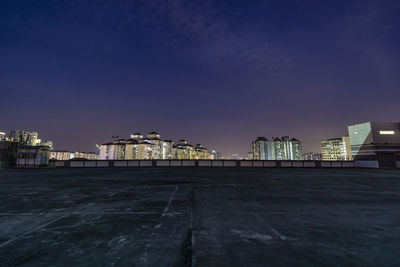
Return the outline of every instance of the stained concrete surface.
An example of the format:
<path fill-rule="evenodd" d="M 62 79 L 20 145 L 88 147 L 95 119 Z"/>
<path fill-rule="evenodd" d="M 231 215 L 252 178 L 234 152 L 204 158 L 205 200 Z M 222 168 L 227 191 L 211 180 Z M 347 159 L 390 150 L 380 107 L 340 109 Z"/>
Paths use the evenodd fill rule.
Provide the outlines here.
<path fill-rule="evenodd" d="M 65 266 L 89 265 L 102 266 L 319 266 L 367 265 L 400 266 L 400 170 L 338 169 L 258 169 L 162 168 L 132 169 L 66 169 L 0 170 L 0 266 L 17 265 L 40 266 L 56 265 Z"/>

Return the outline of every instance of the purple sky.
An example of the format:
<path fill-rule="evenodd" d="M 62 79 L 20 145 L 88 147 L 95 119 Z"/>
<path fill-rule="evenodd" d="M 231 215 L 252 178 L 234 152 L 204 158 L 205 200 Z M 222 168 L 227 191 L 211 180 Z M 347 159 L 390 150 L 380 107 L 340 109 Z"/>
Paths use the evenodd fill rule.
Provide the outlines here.
<path fill-rule="evenodd" d="M 43 139 L 53 140 L 56 149 L 97 151 L 94 145 L 110 141 L 112 135 L 127 137 L 134 132 L 158 131 L 162 138 L 177 140 L 184 138 L 194 144 L 199 143 L 228 155 L 235 153 L 243 155 L 250 150 L 251 141 L 258 136 L 268 137 L 287 135 L 303 140 L 303 152 L 319 152 L 321 140 L 347 134 L 347 125 L 369 121 L 400 121 L 400 0 L 324 1 L 222 1 L 148 0 L 30 1 L 4 0 L 0 7 L 0 132 L 14 129 L 37 130 Z"/>

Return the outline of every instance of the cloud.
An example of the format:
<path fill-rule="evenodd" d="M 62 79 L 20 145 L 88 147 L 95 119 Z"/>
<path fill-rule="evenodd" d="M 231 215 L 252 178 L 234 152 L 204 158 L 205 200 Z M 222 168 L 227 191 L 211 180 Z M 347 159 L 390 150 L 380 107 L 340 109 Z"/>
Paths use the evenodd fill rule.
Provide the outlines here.
<path fill-rule="evenodd" d="M 282 50 L 276 47 L 270 42 L 253 34 L 248 34 L 245 36 L 234 31 L 230 26 L 229 21 L 234 15 L 221 13 L 217 7 L 215 2 L 211 0 L 197 1 L 173 0 L 143 0 L 147 8 L 152 10 L 157 14 L 153 18 L 155 24 L 165 21 L 159 17 L 166 17 L 168 25 L 163 27 L 162 31 L 167 31 L 167 27 L 172 28 L 174 36 L 183 38 L 197 45 L 196 56 L 200 63 L 209 66 L 219 73 L 231 74 L 235 72 L 261 74 L 265 75 L 280 74 L 284 73 L 290 66 L 290 61 Z"/>

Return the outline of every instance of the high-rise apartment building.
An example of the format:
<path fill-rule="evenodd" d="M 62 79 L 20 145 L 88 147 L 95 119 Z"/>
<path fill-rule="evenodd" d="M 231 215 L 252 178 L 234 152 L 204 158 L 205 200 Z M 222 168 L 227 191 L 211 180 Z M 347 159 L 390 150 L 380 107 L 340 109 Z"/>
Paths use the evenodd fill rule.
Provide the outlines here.
<path fill-rule="evenodd" d="M 341 138 L 335 138 L 326 140 L 321 142 L 321 146 L 322 160 L 344 161 L 351 160 L 352 160 L 352 157 L 350 145 L 350 141 L 349 137 L 345 136 Z"/>
<path fill-rule="evenodd" d="M 40 139 L 38 142 L 38 133 L 36 132 L 28 132 L 17 130 L 13 130 L 12 132 L 11 130 L 9 137 L 9 141 L 13 142 L 17 142 L 25 145 L 34 146 L 38 145 L 39 142 L 40 144 Z"/>
<path fill-rule="evenodd" d="M 252 158 L 255 160 L 267 160 L 268 158 L 268 148 L 269 144 L 268 140 L 264 137 L 257 137 L 257 139 L 256 140 L 252 142 Z"/>
<path fill-rule="evenodd" d="M 162 144 L 163 148 L 162 149 L 163 152 L 162 153 L 163 157 L 161 158 L 166 159 L 170 159 L 174 158 L 174 142 L 171 140 L 164 140 Z"/>
<path fill-rule="evenodd" d="M 152 149 L 152 153 L 151 158 L 154 159 L 163 159 L 163 142 L 160 138 L 160 135 L 156 132 L 152 132 L 148 134 L 147 135 L 146 141 L 147 141 L 153 144 Z"/>
<path fill-rule="evenodd" d="M 259 160 L 302 160 L 302 149 L 301 142 L 294 138 L 291 139 L 287 136 L 281 138 L 273 138 L 272 141 L 269 140 L 264 137 L 258 137 L 252 144 L 252 159 Z"/>
<path fill-rule="evenodd" d="M 176 144 L 170 140 L 161 140 L 160 135 L 156 132 L 151 132 L 144 138 L 142 134 L 138 133 L 132 134 L 128 140 L 120 139 L 113 142 L 103 144 L 99 146 L 100 151 L 99 156 L 100 159 L 124 159 L 128 160 L 141 159 L 210 159 L 210 154 L 206 148 L 199 144 L 194 147 L 185 140 L 181 140 Z"/>
<path fill-rule="evenodd" d="M 210 154 L 208 150 L 202 145 L 200 144 L 196 144 L 195 149 L 195 159 L 210 159 Z"/>

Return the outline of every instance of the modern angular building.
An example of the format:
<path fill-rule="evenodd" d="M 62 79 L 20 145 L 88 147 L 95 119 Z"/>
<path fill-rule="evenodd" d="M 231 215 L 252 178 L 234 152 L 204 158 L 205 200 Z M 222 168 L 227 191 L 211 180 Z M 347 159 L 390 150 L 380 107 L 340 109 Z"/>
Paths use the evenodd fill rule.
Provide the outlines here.
<path fill-rule="evenodd" d="M 348 136 L 344 136 L 340 138 L 336 138 L 325 140 L 321 142 L 321 146 L 322 160 L 341 161 L 353 160 L 352 159 L 352 157 L 350 144 L 350 140 Z"/>
<path fill-rule="evenodd" d="M 386 168 L 384 167 L 392 168 L 399 167 L 400 159 L 400 123 L 386 122 L 367 122 L 365 123 L 348 126 L 352 156 L 358 166 Z"/>

